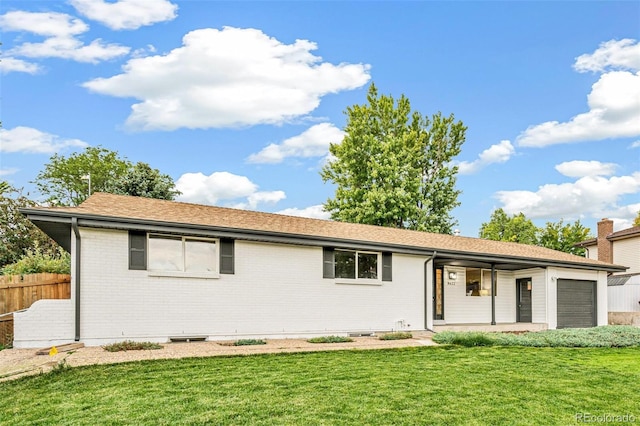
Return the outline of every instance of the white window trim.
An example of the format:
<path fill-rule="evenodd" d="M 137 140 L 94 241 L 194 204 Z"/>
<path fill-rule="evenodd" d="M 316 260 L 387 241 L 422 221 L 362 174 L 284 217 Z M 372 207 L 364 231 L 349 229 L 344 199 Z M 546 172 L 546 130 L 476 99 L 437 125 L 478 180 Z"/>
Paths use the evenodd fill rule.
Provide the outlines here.
<path fill-rule="evenodd" d="M 346 285 L 366 285 L 381 286 L 383 285 L 382 276 L 382 253 L 380 252 L 359 250 L 335 249 L 335 252 L 344 252 L 355 253 L 356 264 L 355 265 L 356 277 L 358 273 L 358 254 L 375 254 L 377 257 L 376 266 L 377 270 L 376 273 L 377 277 L 376 279 L 366 278 L 337 278 L 339 277 L 334 278 L 335 284 Z"/>
<path fill-rule="evenodd" d="M 220 263 L 220 243 L 219 239 L 194 237 L 164 234 L 148 233 L 147 238 L 147 247 L 150 247 L 149 239 L 153 237 L 160 238 L 181 238 L 182 244 L 182 258 L 184 263 L 185 251 L 185 241 L 202 241 L 215 243 L 216 249 L 216 255 L 214 260 L 215 264 L 215 271 L 209 272 L 170 271 L 163 270 L 149 269 L 147 271 L 147 275 L 151 277 L 166 277 L 187 278 L 210 279 L 217 279 L 221 276 L 219 272 L 220 268 L 219 261 Z M 149 251 L 148 256 L 151 257 L 151 251 Z"/>

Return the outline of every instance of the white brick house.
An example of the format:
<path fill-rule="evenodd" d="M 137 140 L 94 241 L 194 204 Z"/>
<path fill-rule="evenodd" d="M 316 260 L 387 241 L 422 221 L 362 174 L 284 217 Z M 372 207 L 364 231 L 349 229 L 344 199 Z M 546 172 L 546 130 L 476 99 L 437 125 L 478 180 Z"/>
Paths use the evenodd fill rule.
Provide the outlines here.
<path fill-rule="evenodd" d="M 96 193 L 78 207 L 22 209 L 25 215 L 72 254 L 72 296 L 70 300 L 40 300 L 25 312 L 15 314 L 14 347 L 34 347 L 80 341 L 88 345 L 100 345 L 125 339 L 165 342 L 172 338 L 233 339 L 251 337 L 295 337 L 336 334 L 372 333 L 396 330 L 420 331 L 451 324 L 509 324 L 543 328 L 606 325 L 606 291 L 607 273 L 625 271 L 623 267 L 533 246 L 461 237 L 149 199 Z"/>

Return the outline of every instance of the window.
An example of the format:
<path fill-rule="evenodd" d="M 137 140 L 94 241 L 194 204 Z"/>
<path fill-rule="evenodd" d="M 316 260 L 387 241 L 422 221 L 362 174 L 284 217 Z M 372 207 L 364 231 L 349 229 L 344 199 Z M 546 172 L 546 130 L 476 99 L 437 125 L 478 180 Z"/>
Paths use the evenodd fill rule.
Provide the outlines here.
<path fill-rule="evenodd" d="M 491 296 L 491 270 L 486 270 L 475 268 L 466 268 L 466 296 Z M 497 272 L 494 276 L 496 285 L 494 288 L 494 293 L 497 297 Z"/>
<path fill-rule="evenodd" d="M 348 250 L 336 250 L 324 247 L 323 252 L 323 274 L 324 278 L 334 278 L 354 280 L 364 280 L 379 281 L 381 277 L 383 281 L 391 281 L 392 277 L 392 260 L 391 253 L 368 252 L 364 251 Z"/>
<path fill-rule="evenodd" d="M 129 231 L 129 270 L 147 270 L 169 274 L 180 274 L 209 277 L 219 274 L 234 274 L 234 239 L 220 239 L 200 238 L 155 234 L 148 235 L 143 231 Z"/>
<path fill-rule="evenodd" d="M 148 269 L 154 271 L 181 272 L 212 273 L 217 273 L 216 246 L 216 240 L 208 240 L 192 239 L 184 237 L 177 237 L 158 235 L 149 235 L 149 250 Z"/>
<path fill-rule="evenodd" d="M 378 279 L 378 253 L 335 250 L 335 278 L 360 279 Z"/>

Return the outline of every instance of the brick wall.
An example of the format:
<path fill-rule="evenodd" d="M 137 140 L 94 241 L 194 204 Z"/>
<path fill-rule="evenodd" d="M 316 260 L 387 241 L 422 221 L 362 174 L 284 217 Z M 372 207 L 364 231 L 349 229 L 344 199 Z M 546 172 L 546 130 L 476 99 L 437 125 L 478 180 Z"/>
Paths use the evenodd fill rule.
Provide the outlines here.
<path fill-rule="evenodd" d="M 613 263 L 613 251 L 612 242 L 605 238 L 613 232 L 613 221 L 605 218 L 597 223 L 597 244 L 598 260 L 605 261 L 603 262 Z"/>

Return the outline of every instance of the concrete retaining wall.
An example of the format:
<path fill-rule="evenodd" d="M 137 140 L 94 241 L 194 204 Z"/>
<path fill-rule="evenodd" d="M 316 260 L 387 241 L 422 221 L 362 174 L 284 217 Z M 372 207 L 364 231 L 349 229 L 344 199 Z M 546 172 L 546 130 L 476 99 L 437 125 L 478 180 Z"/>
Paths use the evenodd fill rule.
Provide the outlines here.
<path fill-rule="evenodd" d="M 608 319 L 609 325 L 629 325 L 640 326 L 640 312 L 608 312 Z"/>

